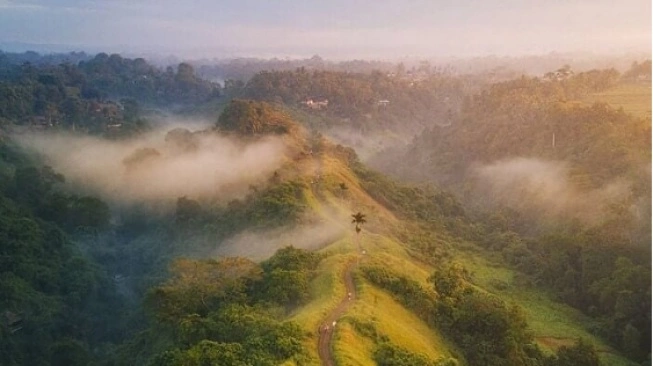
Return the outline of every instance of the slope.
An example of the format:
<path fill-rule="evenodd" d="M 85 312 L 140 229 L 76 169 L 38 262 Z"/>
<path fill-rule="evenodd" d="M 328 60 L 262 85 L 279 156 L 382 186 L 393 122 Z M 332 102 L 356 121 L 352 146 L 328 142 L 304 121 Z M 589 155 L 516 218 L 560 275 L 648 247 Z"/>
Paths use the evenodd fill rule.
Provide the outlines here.
<path fill-rule="evenodd" d="M 145 328 L 124 343 L 105 363 L 175 365 L 214 364 L 306 365 L 329 364 L 385 364 L 436 365 L 459 364 L 521 364 L 528 360 L 542 361 L 547 358 L 535 345 L 536 340 L 551 351 L 574 341 L 560 338 L 562 329 L 568 334 L 583 337 L 608 356 L 624 361 L 587 330 L 590 326 L 579 317 L 569 316 L 567 307 L 552 300 L 545 292 L 532 297 L 533 287 L 514 286 L 510 291 L 496 291 L 497 282 L 474 274 L 484 272 L 503 279 L 511 270 L 479 246 L 486 231 L 469 217 L 452 195 L 433 187 L 425 189 L 399 184 L 365 167 L 352 150 L 332 143 L 317 134 L 311 135 L 270 104 L 235 100 L 218 123 L 219 133 L 233 134 L 244 141 L 278 137 L 288 146 L 283 164 L 255 185 L 242 197 L 228 202 L 180 197 L 174 213 L 147 216 L 136 210 L 113 230 L 121 235 L 132 235 L 138 239 L 109 245 L 129 247 L 119 253 L 137 253 L 148 266 L 139 285 L 147 286 L 144 308 L 150 319 Z M 365 213 L 367 220 L 359 234 L 355 232 L 350 220 L 353 212 Z M 552 315 L 563 321 L 565 328 L 549 328 L 540 325 Z M 327 338 L 320 337 L 320 328 L 336 321 Z M 246 254 L 258 261 L 229 257 Z M 160 268 L 171 264 L 167 275 Z M 538 338 L 534 341 L 528 333 L 532 330 Z M 456 260 L 468 269 L 457 269 Z"/>
<path fill-rule="evenodd" d="M 334 309 L 338 309 L 347 291 L 342 279 L 352 260 L 358 261 L 355 268 L 357 293 L 353 304 L 347 306 L 343 317 L 337 321 L 333 351 L 337 364 L 374 364 L 374 356 L 380 338 L 415 354 L 420 354 L 433 360 L 457 359 L 463 362 L 460 351 L 438 328 L 434 328 L 406 307 L 394 296 L 369 282 L 360 272 L 361 266 L 382 266 L 419 283 L 425 288 L 432 286 L 426 279 L 440 267 L 429 258 L 420 253 L 403 231 L 411 228 L 400 211 L 389 212 L 385 205 L 380 205 L 372 196 L 385 197 L 389 206 L 400 207 L 392 198 L 378 193 L 379 183 L 373 185 L 356 173 L 343 161 L 327 155 L 321 155 L 320 183 L 312 185 L 309 195 L 315 197 L 314 208 L 318 212 L 352 212 L 361 211 L 368 212 L 369 221 L 362 233 L 361 245 L 366 254 L 359 257 L 352 227 L 351 234 L 319 250 L 325 256 L 311 285 L 312 299 L 308 304 L 294 311 L 290 318 L 300 324 L 311 336 L 305 345 L 315 353 L 318 348 L 320 327 L 331 321 Z M 473 283 L 483 291 L 494 294 L 523 308 L 528 322 L 537 342 L 545 352 L 554 352 L 562 345 L 571 345 L 580 337 L 590 341 L 597 348 L 602 359 L 618 364 L 629 364 L 616 351 L 588 331 L 592 325 L 590 321 L 569 307 L 553 300 L 545 293 L 532 289 L 516 286 L 509 291 L 497 291 L 493 286 L 509 273 L 513 277 L 512 271 L 501 264 L 487 262 L 474 244 L 454 238 L 444 230 L 440 242 L 446 252 L 447 261 L 460 261 L 476 274 L 483 270 L 488 274 L 484 277 L 473 277 Z M 337 182 L 347 182 L 347 190 L 341 190 Z M 553 320 L 558 326 L 544 326 Z M 317 354 L 313 354 L 312 359 L 317 362 Z M 377 186 L 369 192 L 364 189 Z"/>
<path fill-rule="evenodd" d="M 440 329 L 419 316 L 401 299 L 372 283 L 360 272 L 360 268 L 368 266 L 382 266 L 428 290 L 434 286 L 427 278 L 450 262 L 460 261 L 473 272 L 495 268 L 497 278 L 513 272 L 500 261 L 486 261 L 484 252 L 466 237 L 465 231 L 474 229 L 453 197 L 436 189 L 430 191 L 399 185 L 362 166 L 351 150 L 332 144 L 318 135 L 306 139 L 311 152 L 298 158 L 288 167 L 306 183 L 303 192 L 310 214 L 346 228 L 352 212 L 365 212 L 369 219 L 363 230 L 361 244 L 366 253 L 355 269 L 358 297 L 346 309 L 334 332 L 333 354 L 337 364 L 372 364 L 379 349 L 386 342 L 416 355 L 443 362 L 452 357 L 464 364 L 463 352 Z M 627 365 L 626 360 L 589 331 L 593 324 L 569 307 L 553 300 L 551 296 L 532 287 L 515 287 L 503 292 L 493 288 L 498 282 L 472 276 L 470 282 L 483 293 L 493 294 L 523 308 L 530 329 L 545 352 L 555 352 L 560 345 L 572 345 L 578 336 L 586 339 L 598 349 L 603 359 Z M 319 330 L 339 306 L 347 291 L 342 279 L 351 261 L 359 257 L 352 227 L 349 234 L 319 250 L 324 256 L 311 283 L 311 300 L 291 313 L 289 318 L 299 324 L 310 335 L 304 344 L 309 353 L 310 364 L 318 362 Z M 542 326 L 553 319 L 561 326 Z"/>

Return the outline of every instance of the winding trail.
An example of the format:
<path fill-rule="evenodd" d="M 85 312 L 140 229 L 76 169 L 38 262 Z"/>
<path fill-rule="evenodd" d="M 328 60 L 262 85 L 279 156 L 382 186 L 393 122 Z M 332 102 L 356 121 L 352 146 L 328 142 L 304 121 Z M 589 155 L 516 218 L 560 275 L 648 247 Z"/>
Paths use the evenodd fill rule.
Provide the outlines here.
<path fill-rule="evenodd" d="M 356 295 L 352 272 L 359 258 L 354 258 L 348 263 L 343 274 L 343 281 L 346 287 L 346 293 L 336 308 L 329 313 L 319 327 L 318 332 L 319 336 L 318 341 L 318 351 L 322 366 L 335 366 L 335 363 L 332 352 L 332 345 L 334 330 L 333 323 L 338 321 L 338 320 L 347 310 L 356 298 Z"/>

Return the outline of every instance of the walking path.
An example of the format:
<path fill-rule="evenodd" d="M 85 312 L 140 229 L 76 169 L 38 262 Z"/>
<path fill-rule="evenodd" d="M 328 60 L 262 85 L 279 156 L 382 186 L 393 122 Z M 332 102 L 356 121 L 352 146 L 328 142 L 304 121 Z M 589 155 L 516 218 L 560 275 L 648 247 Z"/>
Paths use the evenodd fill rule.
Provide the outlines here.
<path fill-rule="evenodd" d="M 346 311 L 353 302 L 356 297 L 355 288 L 352 273 L 353 268 L 356 264 L 357 260 L 351 260 L 347 265 L 343 277 L 346 288 L 346 293 L 336 308 L 329 314 L 327 316 L 320 326 L 318 332 L 319 336 L 318 341 L 318 351 L 322 366 L 334 366 L 335 364 L 332 352 L 332 344 L 334 332 L 338 320 Z"/>

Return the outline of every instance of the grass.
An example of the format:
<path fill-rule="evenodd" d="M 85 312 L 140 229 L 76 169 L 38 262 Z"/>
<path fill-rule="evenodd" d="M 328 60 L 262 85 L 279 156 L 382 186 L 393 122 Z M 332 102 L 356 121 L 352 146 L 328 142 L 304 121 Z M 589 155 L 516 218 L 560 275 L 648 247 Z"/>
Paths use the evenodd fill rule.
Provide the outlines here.
<path fill-rule="evenodd" d="M 366 264 L 391 268 L 396 272 L 416 281 L 428 286 L 427 279 L 432 273 L 434 269 L 426 264 L 415 261 L 410 255 L 403 245 L 387 237 L 363 231 L 362 235 L 361 244 L 362 248 L 366 250 L 368 254 L 365 260 Z"/>
<path fill-rule="evenodd" d="M 552 352 L 561 346 L 573 344 L 580 337 L 595 345 L 604 364 L 608 365 L 629 366 L 634 365 L 613 351 L 610 347 L 588 331 L 592 325 L 591 320 L 575 309 L 553 300 L 547 293 L 517 285 L 519 275 L 510 269 L 490 262 L 486 253 L 471 244 L 467 245 L 457 245 L 458 250 L 451 253 L 454 259 L 462 263 L 472 274 L 475 285 L 483 291 L 495 294 L 507 301 L 521 306 L 534 337 L 545 352 Z M 360 264 L 378 265 L 389 268 L 426 286 L 432 286 L 426 281 L 435 268 L 412 256 L 403 244 L 391 238 L 394 229 L 404 224 L 395 218 L 393 214 L 371 198 L 361 189 L 356 177 L 339 160 L 326 158 L 323 163 L 323 181 L 305 192 L 310 210 L 326 218 L 343 216 L 348 220 L 349 214 L 359 210 L 367 215 L 368 223 L 364 225 L 360 238 L 361 246 L 367 252 Z M 358 333 L 346 319 L 353 319 L 374 324 L 379 332 L 388 337 L 391 342 L 412 352 L 423 354 L 435 360 L 441 357 L 451 357 L 457 352 L 455 346 L 447 342 L 438 331 L 431 328 L 415 315 L 393 299 L 391 295 L 359 278 L 358 283 L 358 298 L 339 323 L 335 334 L 334 355 L 341 365 L 373 365 L 374 341 Z M 322 320 L 334 309 L 343 297 L 345 289 L 342 279 L 342 273 L 348 261 L 358 254 L 353 229 L 344 237 L 319 251 L 325 255 L 311 284 L 311 301 L 291 315 L 290 319 L 300 324 L 308 335 L 304 345 L 309 353 L 309 365 L 319 365 L 319 358 L 317 352 L 317 329 Z M 337 186 L 342 181 L 349 187 L 345 195 L 326 187 Z"/>
<path fill-rule="evenodd" d="M 350 208 L 356 211 L 360 211 L 366 213 L 369 219 L 373 219 L 379 222 L 387 223 L 391 223 L 396 221 L 394 214 L 367 194 L 362 188 L 358 179 L 352 171 L 339 160 L 328 157 L 323 157 L 323 171 L 324 179 L 338 183 L 344 183 L 347 187 L 347 201 Z"/>
<path fill-rule="evenodd" d="M 412 352 L 423 354 L 433 359 L 451 356 L 450 351 L 451 347 L 437 331 L 431 328 L 414 314 L 393 299 L 388 293 L 373 286 L 359 277 L 357 284 L 358 297 L 346 315 L 361 321 L 373 323 L 381 334 L 388 336 L 391 342 Z M 373 264 L 393 268 L 393 270 L 426 285 L 426 280 L 432 271 L 430 267 L 413 261 L 401 244 L 387 237 L 369 232 L 364 230 L 361 234 L 361 246 L 367 253 L 361 261 L 361 265 Z M 350 335 L 340 337 L 340 328 L 337 333 L 339 337 L 335 346 L 336 357 L 343 360 L 356 360 L 359 355 L 359 343 L 353 343 Z M 342 364 L 351 364 L 347 362 Z"/>
<path fill-rule="evenodd" d="M 373 366 L 377 364 L 373 360 L 373 353 L 375 345 L 372 340 L 359 334 L 348 322 L 341 322 L 337 330 L 335 340 L 336 348 L 335 357 L 338 365 L 367 366 Z"/>
<path fill-rule="evenodd" d="M 510 269 L 491 263 L 478 252 L 460 251 L 455 253 L 455 259 L 460 262 L 471 272 L 474 283 L 482 290 L 495 294 L 507 301 L 521 306 L 534 337 L 545 352 L 552 352 L 562 345 L 572 345 L 579 337 L 595 345 L 605 365 L 630 366 L 634 364 L 617 354 L 606 344 L 587 330 L 591 325 L 591 320 L 571 307 L 554 301 L 544 292 L 520 287 L 515 283 L 516 273 Z M 360 278 L 358 282 L 358 298 L 344 317 L 374 323 L 379 333 L 387 336 L 391 342 L 412 352 L 423 354 L 435 360 L 444 357 L 451 357 L 456 348 L 415 315 L 393 299 L 388 293 L 375 287 Z M 308 365 L 319 364 L 317 352 L 317 328 L 320 323 L 342 298 L 345 291 L 341 278 L 345 265 L 356 253 L 354 235 L 350 234 L 321 250 L 326 256 L 318 268 L 317 275 L 311 283 L 312 301 L 292 315 L 290 319 L 302 325 L 308 335 L 305 345 L 310 357 Z M 364 230 L 361 235 L 361 245 L 367 252 L 361 263 L 386 266 L 427 286 L 426 280 L 432 272 L 432 268 L 411 258 L 403 245 L 387 237 Z M 336 332 L 334 355 L 340 364 L 355 365 L 373 365 L 372 356 L 374 345 L 372 340 L 359 334 L 348 322 L 342 320 Z"/>
<path fill-rule="evenodd" d="M 329 311 L 336 307 L 345 292 L 345 286 L 341 279 L 341 275 L 347 263 L 352 257 L 348 254 L 353 252 L 353 247 L 351 244 L 351 239 L 347 237 L 332 244 L 322 251 L 328 256 L 322 260 L 317 270 L 317 275 L 310 283 L 311 301 L 291 315 L 289 319 L 300 324 L 309 336 L 307 338 L 305 342 L 305 348 L 309 351 L 309 355 L 316 365 L 319 364 L 319 357 L 317 351 L 317 340 L 318 342 L 317 330 L 320 323 L 327 315 Z"/>
<path fill-rule="evenodd" d="M 619 355 L 603 341 L 588 331 L 592 324 L 592 320 L 580 312 L 562 303 L 553 301 L 547 293 L 528 288 L 521 288 L 515 284 L 515 274 L 512 270 L 491 263 L 477 254 L 466 252 L 457 254 L 456 259 L 460 262 L 471 272 L 473 282 L 486 291 L 495 294 L 505 301 L 519 305 L 523 310 L 530 329 L 536 341 L 545 352 L 553 352 L 563 345 L 573 345 L 579 337 L 595 345 L 601 359 L 605 365 L 633 365 L 633 363 Z M 503 286 L 496 286 L 499 281 Z"/>
<path fill-rule="evenodd" d="M 432 329 L 411 312 L 392 299 L 390 295 L 364 282 L 358 282 L 358 297 L 345 316 L 375 323 L 379 331 L 388 336 L 391 342 L 413 352 L 424 354 L 434 359 L 441 357 L 449 357 L 451 348 L 437 331 Z M 353 234 L 331 244 L 320 251 L 326 256 L 317 268 L 317 274 L 311 283 L 311 291 L 312 301 L 292 314 L 290 319 L 300 324 L 309 335 L 305 344 L 313 364 L 317 364 L 319 359 L 317 352 L 317 329 L 320 323 L 342 298 L 346 290 L 340 278 L 345 265 L 356 253 Z M 365 230 L 361 234 L 361 245 L 368 252 L 361 262 L 389 265 L 404 275 L 424 283 L 432 270 L 421 264 L 413 262 L 401 244 L 381 235 L 373 234 Z M 334 354 L 341 364 L 354 365 L 372 365 L 373 341 L 360 335 L 347 322 L 340 322 L 341 326 L 337 327 Z"/>
<path fill-rule="evenodd" d="M 597 102 L 604 102 L 615 108 L 623 108 L 625 112 L 629 113 L 641 118 L 651 118 L 651 85 L 643 83 L 628 83 L 626 84 L 620 84 L 603 92 L 593 94 L 585 98 L 582 102 L 590 104 Z"/>
<path fill-rule="evenodd" d="M 450 347 L 439 333 L 432 329 L 415 315 L 393 299 L 388 293 L 373 286 L 364 281 L 361 282 L 357 300 L 348 313 L 352 317 L 362 321 L 374 323 L 380 334 L 386 335 L 392 343 L 415 353 L 421 353 L 435 360 L 441 357 L 450 357 Z M 356 352 L 355 344 L 348 343 L 339 338 L 335 345 L 335 354 L 342 358 Z"/>

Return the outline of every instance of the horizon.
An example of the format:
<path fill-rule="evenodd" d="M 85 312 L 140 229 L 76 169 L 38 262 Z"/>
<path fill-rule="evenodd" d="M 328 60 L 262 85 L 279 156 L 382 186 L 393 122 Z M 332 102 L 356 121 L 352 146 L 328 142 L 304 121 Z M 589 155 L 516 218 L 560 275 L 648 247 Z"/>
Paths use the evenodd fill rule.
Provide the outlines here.
<path fill-rule="evenodd" d="M 564 52 L 556 51 L 537 53 L 511 54 L 496 54 L 492 53 L 475 55 L 445 55 L 435 56 L 405 55 L 394 57 L 371 56 L 367 57 L 329 57 L 319 53 L 311 54 L 280 54 L 260 52 L 247 52 L 235 50 L 217 52 L 213 54 L 192 56 L 182 53 L 130 50 L 124 50 L 108 47 L 83 47 L 60 44 L 42 44 L 15 42 L 0 42 L 0 53 L 19 54 L 34 52 L 41 56 L 62 55 L 81 53 L 92 56 L 102 53 L 109 55 L 116 54 L 126 58 L 142 58 L 158 64 L 186 62 L 227 62 L 237 60 L 248 60 L 269 61 L 273 60 L 290 61 L 302 61 L 317 57 L 328 63 L 336 63 L 352 61 L 384 62 L 388 63 L 417 62 L 427 61 L 446 65 L 457 62 L 468 62 L 489 60 L 510 62 L 522 59 L 542 59 L 553 58 L 568 59 L 578 62 L 595 61 L 602 60 L 607 62 L 626 59 L 630 60 L 651 59 L 652 55 L 650 50 L 618 50 L 611 52 L 571 51 Z"/>
<path fill-rule="evenodd" d="M 491 3 L 469 0 L 456 2 L 415 0 L 407 3 L 391 0 L 375 2 L 363 0 L 348 2 L 338 0 L 325 4 L 309 4 L 288 0 L 279 5 L 256 0 L 231 1 L 218 5 L 205 0 L 192 0 L 192 6 L 176 4 L 170 0 L 141 2 L 81 0 L 30 1 L 0 0 L 0 43 L 11 52 L 27 51 L 27 45 L 40 46 L 33 51 L 67 52 L 75 51 L 168 56 L 172 55 L 184 59 L 249 57 L 260 58 L 308 58 L 316 54 L 328 60 L 362 59 L 379 59 L 390 60 L 436 58 L 517 57 L 558 53 L 565 54 L 574 53 L 604 55 L 651 52 L 651 2 L 641 0 L 629 0 L 616 5 L 610 0 L 593 1 L 579 0 L 566 2 L 556 1 L 527 5 L 515 0 L 497 1 Z"/>

